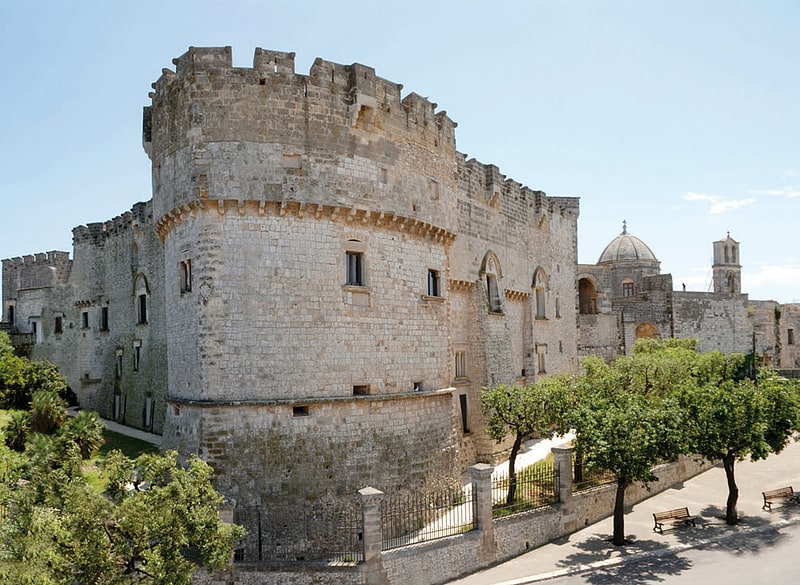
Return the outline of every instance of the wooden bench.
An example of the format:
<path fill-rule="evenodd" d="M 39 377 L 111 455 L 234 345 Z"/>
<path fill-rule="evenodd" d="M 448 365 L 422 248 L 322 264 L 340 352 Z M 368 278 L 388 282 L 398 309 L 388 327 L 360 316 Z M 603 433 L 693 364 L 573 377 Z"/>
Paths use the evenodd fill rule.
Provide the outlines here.
<path fill-rule="evenodd" d="M 772 503 L 776 501 L 792 501 L 796 503 L 798 502 L 798 494 L 794 492 L 793 488 L 790 486 L 762 492 L 764 503 L 761 510 L 771 510 Z"/>
<path fill-rule="evenodd" d="M 657 531 L 663 534 L 663 524 L 667 522 L 674 524 L 682 523 L 695 525 L 696 516 L 690 515 L 687 507 L 684 507 L 671 510 L 653 513 L 655 524 L 653 531 Z"/>

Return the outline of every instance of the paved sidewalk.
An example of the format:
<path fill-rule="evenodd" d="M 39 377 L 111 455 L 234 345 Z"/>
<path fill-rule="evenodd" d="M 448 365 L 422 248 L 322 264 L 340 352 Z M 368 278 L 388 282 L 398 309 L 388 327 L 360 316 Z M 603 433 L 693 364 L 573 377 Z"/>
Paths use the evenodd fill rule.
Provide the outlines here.
<path fill-rule="evenodd" d="M 521 585 L 543 581 L 556 577 L 620 563 L 639 558 L 683 550 L 718 541 L 745 531 L 769 530 L 800 522 L 800 505 L 790 503 L 773 505 L 773 511 L 762 511 L 762 491 L 791 485 L 800 492 L 800 443 L 792 443 L 780 454 L 758 462 L 743 461 L 736 463 L 735 474 L 739 490 L 738 511 L 742 521 L 736 526 L 726 526 L 724 519 L 728 490 L 724 471 L 721 466 L 713 468 L 683 483 L 644 500 L 626 511 L 624 528 L 631 544 L 616 548 L 609 542 L 613 531 L 611 517 L 496 566 L 457 580 L 451 581 L 449 585 Z M 694 527 L 665 525 L 663 535 L 653 531 L 653 512 L 688 506 L 690 513 L 699 516 Z"/>
<path fill-rule="evenodd" d="M 162 442 L 162 436 L 141 430 L 118 423 L 114 421 L 100 418 L 107 429 L 118 433 L 145 441 L 155 445 L 161 446 Z M 74 416 L 78 409 L 74 407 L 68 409 L 68 414 Z"/>

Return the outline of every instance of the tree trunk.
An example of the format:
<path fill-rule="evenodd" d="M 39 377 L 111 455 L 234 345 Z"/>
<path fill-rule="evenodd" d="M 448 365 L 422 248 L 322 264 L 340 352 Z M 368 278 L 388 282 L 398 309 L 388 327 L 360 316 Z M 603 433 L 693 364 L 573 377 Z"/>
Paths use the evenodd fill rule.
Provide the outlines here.
<path fill-rule="evenodd" d="M 582 483 L 584 479 L 583 472 L 584 467 L 583 465 L 584 461 L 582 452 L 577 450 L 576 449 L 574 460 L 574 473 L 573 482 L 577 484 Z"/>
<path fill-rule="evenodd" d="M 613 518 L 613 539 L 612 541 L 615 546 L 623 546 L 625 543 L 624 518 L 624 501 L 625 491 L 629 482 L 620 478 L 617 481 L 617 487 L 615 499 L 615 504 Z"/>
<path fill-rule="evenodd" d="M 723 458 L 723 462 L 729 491 L 726 508 L 726 523 L 730 525 L 736 525 L 738 522 L 737 504 L 739 491 L 735 481 L 734 471 L 735 457 L 735 453 L 729 451 Z"/>
<path fill-rule="evenodd" d="M 521 435 L 516 435 L 509 457 L 509 483 L 506 504 L 512 504 L 515 500 L 516 488 L 517 480 L 515 466 L 516 459 L 522 443 L 522 439 Z"/>

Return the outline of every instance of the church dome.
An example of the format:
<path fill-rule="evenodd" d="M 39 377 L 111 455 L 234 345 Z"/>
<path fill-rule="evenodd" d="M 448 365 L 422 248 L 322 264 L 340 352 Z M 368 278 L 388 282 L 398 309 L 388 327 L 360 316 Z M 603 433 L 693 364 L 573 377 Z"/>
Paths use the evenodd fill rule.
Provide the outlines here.
<path fill-rule="evenodd" d="M 623 229 L 622 233 L 609 243 L 601 254 L 597 264 L 620 261 L 658 261 L 651 249 L 643 242 L 638 238 L 632 235 L 627 232 L 626 222 L 623 222 Z"/>

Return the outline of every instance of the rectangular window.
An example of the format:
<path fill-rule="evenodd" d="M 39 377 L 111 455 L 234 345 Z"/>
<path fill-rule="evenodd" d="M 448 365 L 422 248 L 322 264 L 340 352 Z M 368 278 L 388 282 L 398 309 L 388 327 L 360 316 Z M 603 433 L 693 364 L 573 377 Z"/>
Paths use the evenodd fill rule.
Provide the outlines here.
<path fill-rule="evenodd" d="M 423 382 L 421 381 L 415 381 L 417 382 L 413 382 L 413 391 L 416 392 L 421 392 L 423 388 Z"/>
<path fill-rule="evenodd" d="M 792 328 L 791 328 L 787 330 L 787 344 L 790 345 L 794 345 L 795 341 L 794 340 L 794 332 Z"/>
<path fill-rule="evenodd" d="M 61 316 L 56 316 L 55 318 L 54 333 L 57 334 L 61 334 L 63 331 L 63 317 Z"/>
<path fill-rule="evenodd" d="M 103 331 L 109 331 L 109 316 L 108 307 L 101 307 L 101 318 L 100 329 Z"/>
<path fill-rule="evenodd" d="M 363 263 L 363 254 L 358 252 L 347 252 L 346 256 L 347 266 L 347 284 L 354 286 L 364 286 Z"/>
<path fill-rule="evenodd" d="M 302 417 L 309 416 L 308 406 L 305 405 L 301 406 L 293 406 L 293 417 Z"/>
<path fill-rule="evenodd" d="M 537 353 L 537 357 L 538 373 L 542 374 L 546 373 L 546 359 L 547 345 L 543 344 L 536 346 Z"/>
<path fill-rule="evenodd" d="M 455 379 L 463 379 L 467 377 L 466 366 L 466 350 L 456 350 L 455 355 L 455 361 L 454 365 Z"/>
<path fill-rule="evenodd" d="M 181 294 L 191 292 L 192 288 L 192 282 L 191 259 L 187 259 L 180 262 L 180 290 Z"/>
<path fill-rule="evenodd" d="M 364 395 L 369 395 L 370 385 L 353 385 L 353 395 L 357 396 Z"/>
<path fill-rule="evenodd" d="M 138 311 L 138 324 L 147 324 L 147 294 L 140 294 L 138 297 L 137 307 Z"/>
<path fill-rule="evenodd" d="M 468 404 L 466 394 L 460 394 L 459 397 L 461 414 L 462 424 L 462 432 L 467 435 L 470 431 L 469 429 L 468 418 L 468 412 L 467 408 Z"/>
<path fill-rule="evenodd" d="M 497 313 L 501 313 L 502 309 L 496 276 L 487 273 L 486 277 L 487 281 L 487 288 L 490 312 Z"/>
<path fill-rule="evenodd" d="M 428 272 L 428 295 L 431 296 L 437 297 L 441 296 L 440 281 L 440 276 L 439 271 L 430 269 Z"/>
<path fill-rule="evenodd" d="M 89 328 L 89 316 L 88 311 L 83 311 L 81 314 L 81 326 L 84 330 Z"/>
<path fill-rule="evenodd" d="M 438 200 L 440 194 L 440 190 L 439 183 L 435 180 L 431 179 L 429 184 L 430 188 L 430 195 L 433 200 Z"/>
<path fill-rule="evenodd" d="M 630 297 L 634 296 L 634 282 L 623 282 L 622 287 L 623 297 Z"/>
<path fill-rule="evenodd" d="M 145 406 L 143 414 L 143 426 L 146 428 L 152 429 L 153 425 L 154 415 L 154 402 L 152 397 L 147 396 L 145 402 Z"/>
<path fill-rule="evenodd" d="M 140 367 L 141 357 L 141 341 L 137 339 L 134 343 L 133 368 L 134 371 L 139 371 Z"/>
<path fill-rule="evenodd" d="M 116 350 L 116 355 L 115 374 L 117 379 L 120 379 L 122 377 L 123 359 L 123 350 L 121 349 Z"/>

